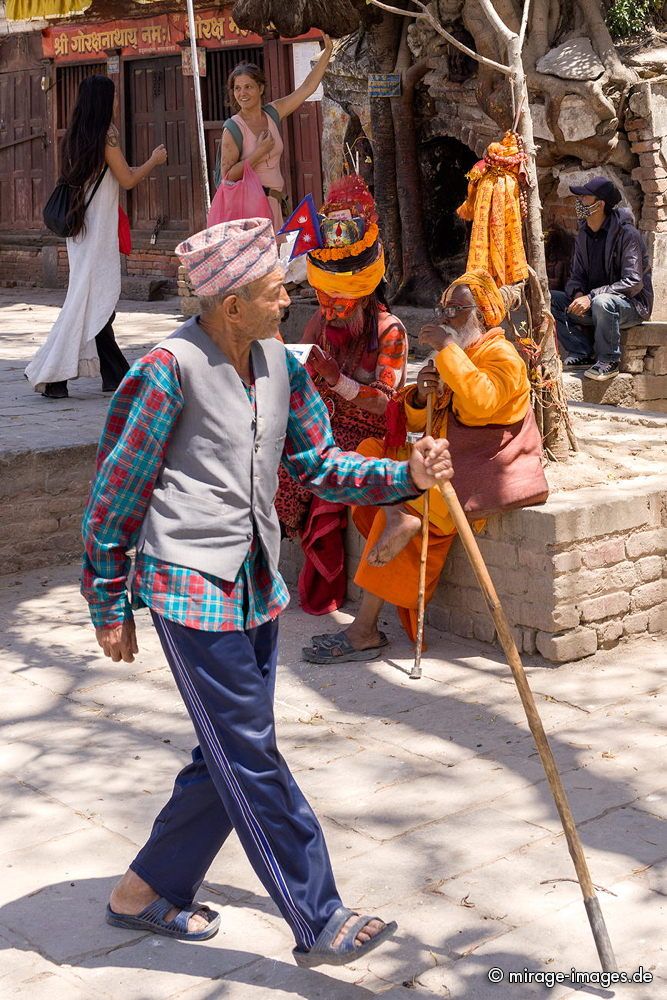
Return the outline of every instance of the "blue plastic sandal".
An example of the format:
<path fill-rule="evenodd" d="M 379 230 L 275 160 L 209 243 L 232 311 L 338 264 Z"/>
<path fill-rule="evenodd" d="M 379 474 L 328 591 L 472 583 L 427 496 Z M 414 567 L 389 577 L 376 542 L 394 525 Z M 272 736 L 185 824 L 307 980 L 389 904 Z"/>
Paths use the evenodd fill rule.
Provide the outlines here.
<path fill-rule="evenodd" d="M 106 921 L 111 925 L 128 929 L 142 930 L 169 937 L 189 941 L 203 941 L 212 937 L 217 933 L 220 923 L 220 915 L 205 905 L 196 905 L 191 908 L 184 908 L 168 923 L 164 918 L 174 905 L 162 896 L 150 904 L 137 915 L 115 913 L 108 904 L 106 910 Z M 202 931 L 192 932 L 188 931 L 189 918 L 196 914 L 204 916 L 208 921 L 208 926 Z"/>
<path fill-rule="evenodd" d="M 397 929 L 397 923 L 393 921 L 386 923 L 376 916 L 360 915 L 350 909 L 341 906 L 333 914 L 310 949 L 306 951 L 295 948 L 292 953 L 298 966 L 310 968 L 321 965 L 344 965 L 361 958 L 391 937 Z M 373 919 L 385 924 L 383 929 L 366 943 L 358 946 L 355 942 L 357 934 Z M 344 925 L 352 917 L 359 917 L 345 933 L 340 943 L 334 948 L 333 943 Z"/>

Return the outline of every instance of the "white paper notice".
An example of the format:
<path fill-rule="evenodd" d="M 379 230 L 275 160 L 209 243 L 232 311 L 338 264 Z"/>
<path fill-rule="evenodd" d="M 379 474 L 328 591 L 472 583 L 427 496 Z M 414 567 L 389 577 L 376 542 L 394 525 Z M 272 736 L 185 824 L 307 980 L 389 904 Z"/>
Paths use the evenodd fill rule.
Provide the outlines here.
<path fill-rule="evenodd" d="M 292 47 L 294 82 L 295 89 L 300 86 L 311 71 L 313 61 L 317 59 L 321 51 L 321 47 L 317 41 L 294 43 Z M 323 97 L 323 89 L 321 83 L 314 94 L 307 99 L 309 101 L 321 101 Z"/>

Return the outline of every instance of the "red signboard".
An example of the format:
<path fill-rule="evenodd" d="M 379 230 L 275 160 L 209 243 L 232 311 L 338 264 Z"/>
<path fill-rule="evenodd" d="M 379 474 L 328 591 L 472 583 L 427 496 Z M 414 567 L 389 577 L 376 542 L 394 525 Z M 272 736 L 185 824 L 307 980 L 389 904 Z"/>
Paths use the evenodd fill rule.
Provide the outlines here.
<path fill-rule="evenodd" d="M 89 61 L 105 57 L 109 51 L 120 50 L 123 56 L 178 53 L 189 36 L 187 16 L 181 14 L 166 14 L 139 20 L 131 19 L 79 25 L 65 25 L 42 30 L 44 57 L 53 58 L 58 62 Z M 195 19 L 197 41 L 202 47 L 219 48 L 226 46 L 263 44 L 261 37 L 238 27 L 229 12 L 217 10 L 196 12 Z"/>

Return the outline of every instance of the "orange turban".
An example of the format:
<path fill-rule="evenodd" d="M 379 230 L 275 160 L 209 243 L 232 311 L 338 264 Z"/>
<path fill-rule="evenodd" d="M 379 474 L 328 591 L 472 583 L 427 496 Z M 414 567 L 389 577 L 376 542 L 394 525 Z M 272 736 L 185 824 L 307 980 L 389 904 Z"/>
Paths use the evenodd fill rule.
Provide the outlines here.
<path fill-rule="evenodd" d="M 468 286 L 478 307 L 483 315 L 485 324 L 489 329 L 500 325 L 507 313 L 507 307 L 498 287 L 489 273 L 481 268 L 475 268 L 466 272 L 450 284 L 449 288 L 460 286 Z"/>

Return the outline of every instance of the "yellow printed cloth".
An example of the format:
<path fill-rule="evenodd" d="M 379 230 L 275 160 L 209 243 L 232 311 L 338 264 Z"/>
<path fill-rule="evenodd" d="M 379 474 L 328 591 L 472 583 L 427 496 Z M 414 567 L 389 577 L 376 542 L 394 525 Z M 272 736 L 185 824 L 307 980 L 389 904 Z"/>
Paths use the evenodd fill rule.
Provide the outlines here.
<path fill-rule="evenodd" d="M 482 269 L 488 271 L 498 286 L 517 283 L 528 279 L 528 267 L 522 235 L 521 184 L 526 178 L 526 160 L 515 133 L 509 131 L 499 143 L 490 143 L 483 160 L 478 162 L 467 175 L 469 182 L 467 199 L 456 211 L 460 217 L 473 223 L 467 265 L 467 270 Z"/>
<path fill-rule="evenodd" d="M 6 16 L 8 20 L 26 20 L 56 15 L 66 16 L 71 13 L 85 11 L 91 4 L 93 0 L 6 0 Z"/>

